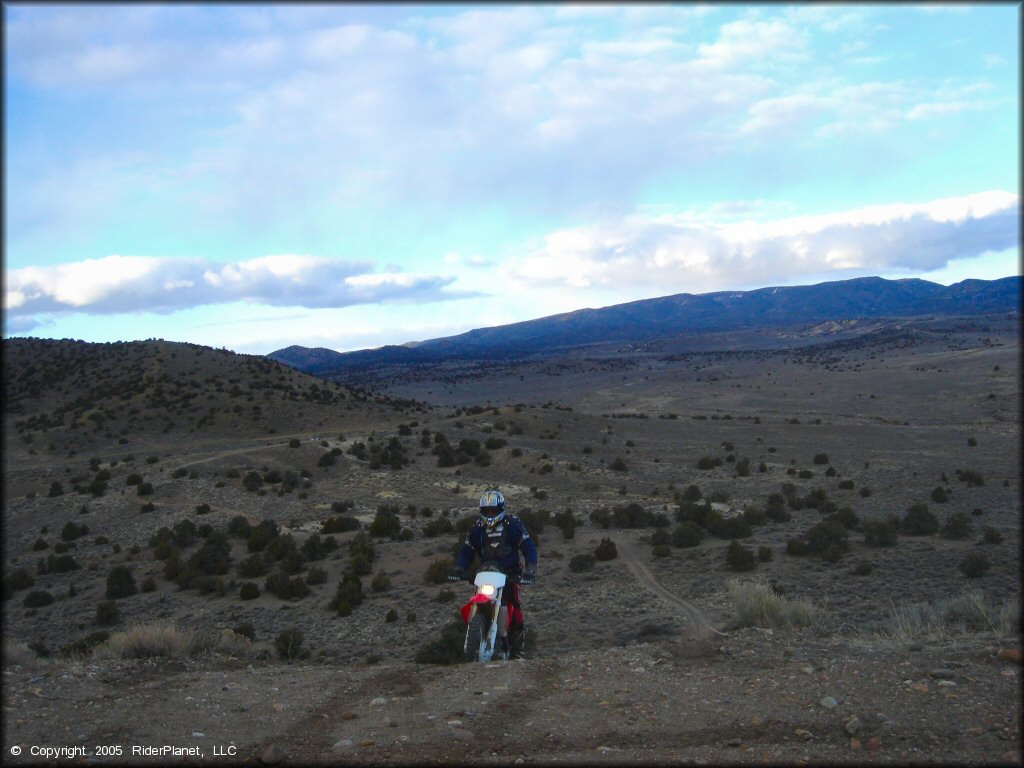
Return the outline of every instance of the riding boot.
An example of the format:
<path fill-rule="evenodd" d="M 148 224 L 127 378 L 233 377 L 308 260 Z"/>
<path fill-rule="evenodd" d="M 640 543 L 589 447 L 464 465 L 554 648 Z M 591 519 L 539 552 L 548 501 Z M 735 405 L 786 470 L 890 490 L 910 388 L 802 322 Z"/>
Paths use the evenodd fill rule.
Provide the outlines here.
<path fill-rule="evenodd" d="M 524 624 L 520 624 L 511 628 L 509 634 L 509 648 L 510 650 L 509 659 L 525 659 L 525 651 L 526 629 Z"/>

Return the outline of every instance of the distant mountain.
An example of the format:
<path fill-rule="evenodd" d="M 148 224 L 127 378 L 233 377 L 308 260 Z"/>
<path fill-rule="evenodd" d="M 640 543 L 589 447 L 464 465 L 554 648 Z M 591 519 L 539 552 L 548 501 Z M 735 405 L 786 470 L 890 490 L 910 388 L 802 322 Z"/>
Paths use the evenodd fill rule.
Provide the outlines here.
<path fill-rule="evenodd" d="M 533 355 L 604 342 L 637 343 L 677 336 L 787 326 L 836 320 L 912 317 L 924 315 L 972 315 L 1020 310 L 1021 300 L 1021 276 L 1014 276 L 996 280 L 966 280 L 948 287 L 920 279 L 888 280 L 874 276 L 812 285 L 702 294 L 679 294 L 596 309 L 586 309 L 508 325 L 472 330 L 459 335 L 425 341 L 416 345 L 391 346 L 347 353 L 293 346 L 271 353 L 268 357 L 308 373 L 323 375 L 384 365 L 425 363 L 451 359 L 489 359 Z"/>

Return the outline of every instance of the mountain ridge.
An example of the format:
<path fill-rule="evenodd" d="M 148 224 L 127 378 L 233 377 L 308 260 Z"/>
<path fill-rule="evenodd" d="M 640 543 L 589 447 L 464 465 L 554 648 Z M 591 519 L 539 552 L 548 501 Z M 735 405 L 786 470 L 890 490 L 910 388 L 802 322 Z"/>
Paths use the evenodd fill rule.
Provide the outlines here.
<path fill-rule="evenodd" d="M 983 314 L 1020 309 L 1021 276 L 1012 276 L 995 280 L 969 279 L 947 286 L 917 278 L 891 280 L 879 277 L 866 277 L 801 286 L 773 286 L 746 291 L 722 291 L 703 294 L 683 293 L 598 308 L 587 308 L 506 325 L 475 329 L 456 335 L 407 344 L 340 353 L 322 347 L 311 349 L 296 345 L 270 353 L 268 357 L 307 373 L 322 375 L 383 365 L 430 363 L 451 359 L 514 357 L 561 350 L 603 342 L 635 343 L 676 336 L 839 320 L 908 317 L 933 314 Z"/>

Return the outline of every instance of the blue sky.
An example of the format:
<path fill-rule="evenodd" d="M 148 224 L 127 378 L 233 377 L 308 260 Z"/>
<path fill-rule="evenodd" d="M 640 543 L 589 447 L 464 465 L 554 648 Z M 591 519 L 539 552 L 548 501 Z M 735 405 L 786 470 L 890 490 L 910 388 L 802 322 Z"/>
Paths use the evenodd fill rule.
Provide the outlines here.
<path fill-rule="evenodd" d="M 104 341 L 162 338 L 264 354 L 291 344 L 349 350 L 435 337 L 567 311 L 663 295 L 801 284 L 860 276 L 919 277 L 944 283 L 1019 274 L 1019 7 L 1015 5 L 366 5 L 10 5 L 4 5 L 5 153 L 4 334 Z"/>

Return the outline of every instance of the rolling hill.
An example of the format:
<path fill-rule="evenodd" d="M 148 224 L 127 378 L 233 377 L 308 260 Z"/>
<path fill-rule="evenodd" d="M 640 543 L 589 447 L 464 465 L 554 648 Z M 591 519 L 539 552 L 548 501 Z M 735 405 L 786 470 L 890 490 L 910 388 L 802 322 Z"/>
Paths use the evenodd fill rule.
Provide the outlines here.
<path fill-rule="evenodd" d="M 385 365 L 439 362 L 443 360 L 496 359 L 551 353 L 603 342 L 637 343 L 678 336 L 785 326 L 840 320 L 911 317 L 926 315 L 975 315 L 1019 310 L 1021 299 L 1021 277 L 1015 276 L 992 281 L 966 280 L 948 287 L 920 279 L 891 280 L 871 277 L 793 287 L 771 287 L 750 291 L 675 295 L 595 309 L 586 309 L 503 326 L 475 329 L 459 335 L 411 344 L 345 353 L 293 346 L 270 353 L 269 358 L 318 376 Z"/>

